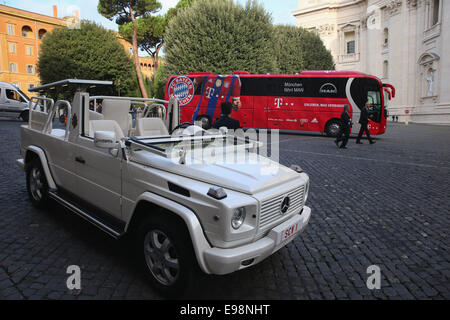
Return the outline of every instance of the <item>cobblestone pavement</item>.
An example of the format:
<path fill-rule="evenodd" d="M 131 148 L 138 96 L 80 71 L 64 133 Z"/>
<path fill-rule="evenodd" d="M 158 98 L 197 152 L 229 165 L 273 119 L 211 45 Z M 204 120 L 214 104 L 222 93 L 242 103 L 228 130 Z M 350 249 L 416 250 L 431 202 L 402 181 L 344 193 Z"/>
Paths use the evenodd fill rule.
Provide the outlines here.
<path fill-rule="evenodd" d="M 311 189 L 308 203 L 312 210 L 312 218 L 305 232 L 292 243 L 258 265 L 246 270 L 225 276 L 208 276 L 200 280 L 197 292 L 191 298 L 225 299 L 450 299 L 450 253 L 449 248 L 450 214 L 450 127 L 409 124 L 389 124 L 388 133 L 377 138 L 375 145 L 356 145 L 353 138 L 347 150 L 338 150 L 331 139 L 317 135 L 282 135 L 280 140 L 281 162 L 287 165 L 299 163 L 311 177 Z M 11 299 L 161 299 L 146 283 L 124 241 L 115 241 L 75 215 L 56 205 L 51 210 L 41 211 L 32 208 L 27 198 L 24 173 L 14 164 L 19 155 L 19 121 L 0 119 L 0 182 L 0 298 Z M 80 265 L 82 274 L 82 288 L 80 292 L 68 292 L 66 285 L 68 265 Z M 366 286 L 367 269 L 371 264 L 381 267 L 381 290 L 369 291 Z"/>

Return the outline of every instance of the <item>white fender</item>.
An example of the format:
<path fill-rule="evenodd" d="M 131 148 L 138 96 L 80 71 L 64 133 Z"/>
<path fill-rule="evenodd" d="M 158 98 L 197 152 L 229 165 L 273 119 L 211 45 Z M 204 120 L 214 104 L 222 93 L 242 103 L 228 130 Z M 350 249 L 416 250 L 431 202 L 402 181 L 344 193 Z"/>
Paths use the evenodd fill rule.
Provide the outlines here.
<path fill-rule="evenodd" d="M 157 205 L 174 213 L 183 219 L 188 229 L 193 245 L 193 246 L 198 263 L 202 271 L 208 274 L 211 274 L 206 264 L 204 258 L 204 252 L 208 249 L 212 249 L 205 237 L 200 223 L 197 217 L 193 211 L 185 207 L 180 204 L 150 192 L 146 192 L 139 196 L 136 202 L 136 206 L 141 200 Z"/>
<path fill-rule="evenodd" d="M 27 148 L 27 152 L 32 152 L 39 156 L 40 161 L 44 171 L 49 188 L 52 189 L 56 190 L 57 188 L 56 184 L 52 176 L 49 168 L 47 159 L 45 153 L 41 148 L 34 146 L 28 146 Z"/>

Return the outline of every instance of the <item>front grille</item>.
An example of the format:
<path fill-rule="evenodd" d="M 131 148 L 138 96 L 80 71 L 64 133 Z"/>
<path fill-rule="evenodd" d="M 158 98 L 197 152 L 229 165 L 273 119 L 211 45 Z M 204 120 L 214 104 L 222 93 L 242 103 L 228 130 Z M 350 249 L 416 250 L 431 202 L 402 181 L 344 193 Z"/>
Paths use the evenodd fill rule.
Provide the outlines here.
<path fill-rule="evenodd" d="M 259 225 L 260 230 L 270 225 L 275 221 L 280 220 L 284 217 L 289 215 L 295 212 L 299 213 L 303 205 L 304 199 L 304 185 L 289 192 L 267 200 L 263 201 L 261 207 L 261 211 Z M 287 212 L 283 214 L 281 211 L 281 205 L 286 196 L 290 198 L 290 204 L 289 208 Z"/>

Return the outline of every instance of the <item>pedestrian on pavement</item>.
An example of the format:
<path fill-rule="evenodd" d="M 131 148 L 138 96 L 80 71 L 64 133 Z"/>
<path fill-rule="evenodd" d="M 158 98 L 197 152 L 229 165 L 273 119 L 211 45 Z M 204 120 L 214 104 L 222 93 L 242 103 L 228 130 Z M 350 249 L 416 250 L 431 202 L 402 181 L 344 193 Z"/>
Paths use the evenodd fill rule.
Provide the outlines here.
<path fill-rule="evenodd" d="M 344 109 L 341 115 L 341 129 L 335 141 L 335 143 L 338 147 L 342 149 L 346 149 L 346 146 L 348 142 L 350 133 L 350 128 L 352 127 L 352 123 L 351 119 L 349 115 L 349 107 L 348 105 L 344 105 Z M 342 143 L 339 147 L 339 142 L 341 142 L 342 140 Z"/>
<path fill-rule="evenodd" d="M 370 144 L 374 144 L 375 143 L 372 139 L 368 128 L 369 118 L 369 112 L 370 102 L 367 101 L 365 105 L 361 110 L 361 114 L 360 117 L 359 122 L 361 126 L 357 139 L 356 143 L 358 144 L 362 144 L 361 139 L 364 133 L 366 133 L 367 137 L 370 142 Z"/>

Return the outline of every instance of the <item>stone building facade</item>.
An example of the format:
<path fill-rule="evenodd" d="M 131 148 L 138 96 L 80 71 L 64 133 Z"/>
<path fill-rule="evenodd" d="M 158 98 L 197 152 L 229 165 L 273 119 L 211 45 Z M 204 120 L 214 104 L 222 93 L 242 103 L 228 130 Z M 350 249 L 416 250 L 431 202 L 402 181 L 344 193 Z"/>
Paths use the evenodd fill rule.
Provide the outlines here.
<path fill-rule="evenodd" d="M 398 115 L 401 121 L 428 123 L 450 124 L 450 1 L 445 0 L 299 0 L 299 9 L 293 12 L 299 26 L 318 33 L 333 56 L 338 70 L 355 70 L 375 75 L 385 83 L 389 83 L 395 86 L 397 90 L 396 98 L 389 102 L 389 111 L 391 115 Z"/>

